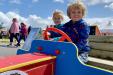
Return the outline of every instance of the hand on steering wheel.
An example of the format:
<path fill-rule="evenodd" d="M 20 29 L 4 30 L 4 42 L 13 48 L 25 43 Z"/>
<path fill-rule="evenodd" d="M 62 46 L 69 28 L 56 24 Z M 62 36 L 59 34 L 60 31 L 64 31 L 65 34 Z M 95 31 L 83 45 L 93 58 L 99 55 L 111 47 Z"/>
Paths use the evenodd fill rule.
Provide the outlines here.
<path fill-rule="evenodd" d="M 48 31 L 51 31 L 56 32 L 60 34 L 61 34 L 61 36 L 59 40 L 57 41 L 62 41 L 67 40 L 68 42 L 72 42 L 72 41 L 68 35 L 62 31 L 56 28 L 47 28 L 44 32 L 44 34 L 43 35 L 45 40 L 50 40 L 50 38 L 48 34 Z"/>

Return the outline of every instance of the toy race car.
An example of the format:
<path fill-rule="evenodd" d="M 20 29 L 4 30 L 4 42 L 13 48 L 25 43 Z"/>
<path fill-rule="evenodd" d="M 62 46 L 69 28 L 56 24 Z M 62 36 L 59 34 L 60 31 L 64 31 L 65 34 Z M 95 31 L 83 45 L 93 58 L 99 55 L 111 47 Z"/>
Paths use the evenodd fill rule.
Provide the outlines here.
<path fill-rule="evenodd" d="M 0 75 L 113 75 L 113 72 L 112 72 L 99 68 L 88 65 L 85 64 L 80 61 L 78 57 L 78 51 L 76 45 L 72 43 L 70 38 L 63 32 L 55 28 L 49 28 L 43 33 L 47 33 L 45 32 L 50 31 L 57 32 L 63 36 L 59 39 L 59 41 L 41 40 L 35 40 L 30 37 L 34 37 L 32 38 L 36 37 L 32 35 L 31 34 L 37 35 L 36 33 L 38 32 L 39 34 L 39 31 L 36 30 L 36 32 L 32 32 L 33 30 L 31 32 L 31 33 L 28 38 L 27 39 L 25 44 L 23 49 L 19 49 L 17 52 L 17 55 L 10 56 L 6 57 L 0 57 Z M 31 40 L 32 42 L 30 47 L 27 46 L 30 42 L 27 41 Z M 64 40 L 65 40 L 66 39 L 70 42 L 60 42 Z M 46 39 L 49 39 L 48 36 L 44 35 L 48 38 Z M 29 51 L 27 48 L 30 48 Z M 12 73 L 12 74 L 10 73 L 11 71 Z M 25 48 L 26 45 L 26 49 Z M 9 74 L 6 74 L 7 73 Z"/>

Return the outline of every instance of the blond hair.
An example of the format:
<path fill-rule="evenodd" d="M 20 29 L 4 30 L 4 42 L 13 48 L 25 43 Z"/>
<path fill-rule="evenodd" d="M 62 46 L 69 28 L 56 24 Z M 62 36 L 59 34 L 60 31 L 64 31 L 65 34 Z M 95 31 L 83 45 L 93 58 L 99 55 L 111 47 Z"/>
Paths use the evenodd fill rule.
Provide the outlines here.
<path fill-rule="evenodd" d="M 53 14 L 52 18 L 53 20 L 56 15 L 60 17 L 62 20 L 63 18 L 63 12 L 60 10 L 55 10 L 53 13 Z"/>
<path fill-rule="evenodd" d="M 85 14 L 86 8 L 84 4 L 81 2 L 76 2 L 74 3 L 70 3 L 68 6 L 67 11 L 67 15 L 70 19 L 70 13 L 71 9 L 81 9 L 82 11 L 83 17 Z"/>

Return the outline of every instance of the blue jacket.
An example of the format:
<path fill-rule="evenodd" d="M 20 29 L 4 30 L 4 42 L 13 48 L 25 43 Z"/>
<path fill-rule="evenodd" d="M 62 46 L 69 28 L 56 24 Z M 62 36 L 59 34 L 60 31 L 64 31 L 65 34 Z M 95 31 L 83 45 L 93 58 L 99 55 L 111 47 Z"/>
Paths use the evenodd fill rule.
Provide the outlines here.
<path fill-rule="evenodd" d="M 88 45 L 88 40 L 90 29 L 87 23 L 82 19 L 78 21 L 74 23 L 73 23 L 71 19 L 70 21 L 66 23 L 60 28 L 59 29 L 63 31 L 70 37 L 74 44 L 78 47 L 79 53 L 86 52 L 87 52 L 91 49 L 90 48 Z M 52 37 L 55 37 L 59 35 L 57 35 L 52 33 Z"/>

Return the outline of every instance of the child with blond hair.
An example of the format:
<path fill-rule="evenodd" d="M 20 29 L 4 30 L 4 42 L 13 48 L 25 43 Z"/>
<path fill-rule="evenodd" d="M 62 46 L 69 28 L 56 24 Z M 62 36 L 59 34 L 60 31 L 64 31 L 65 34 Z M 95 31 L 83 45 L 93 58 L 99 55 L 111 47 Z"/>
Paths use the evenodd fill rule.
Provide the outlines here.
<path fill-rule="evenodd" d="M 85 8 L 84 4 L 80 2 L 75 2 L 77 3 L 72 3 L 68 6 L 67 10 L 67 14 L 70 19 L 70 21 L 65 24 L 64 25 L 61 29 L 62 30 L 66 33 L 67 33 L 68 36 L 72 39 L 73 43 L 75 43 L 78 48 L 78 55 L 80 60 L 85 63 L 88 61 L 88 54 L 90 50 L 90 48 L 88 44 L 88 39 L 90 30 L 88 25 L 83 19 L 83 18 L 85 15 L 86 8 Z"/>
<path fill-rule="evenodd" d="M 63 12 L 60 10 L 55 10 L 53 13 L 53 14 L 52 18 L 55 25 L 54 26 L 54 27 L 59 29 L 60 28 L 63 26 L 62 22 L 64 18 L 63 17 Z"/>
<path fill-rule="evenodd" d="M 61 30 L 65 32 L 71 39 L 73 43 L 77 46 L 78 50 L 78 56 L 80 60 L 84 63 L 86 63 L 88 60 L 88 54 L 90 50 L 90 48 L 88 44 L 88 39 L 90 30 L 88 25 L 83 19 L 83 18 L 85 14 L 86 9 L 85 8 L 84 4 L 80 2 L 75 2 L 77 3 L 72 3 L 68 6 L 67 10 L 67 14 L 70 19 L 70 21 L 64 24 L 60 29 Z M 57 36 L 59 36 L 58 34 Z"/>
<path fill-rule="evenodd" d="M 56 10 L 53 12 L 52 19 L 55 25 L 50 25 L 50 27 L 52 27 L 60 29 L 63 25 L 62 23 L 64 19 L 63 16 L 63 12 L 60 10 Z M 51 35 L 50 37 L 52 38 L 56 37 L 57 33 L 50 31 Z M 48 25 L 47 28 L 49 27 Z"/>
<path fill-rule="evenodd" d="M 49 27 L 53 27 L 58 28 L 58 29 L 62 27 L 64 25 L 62 23 L 64 19 L 63 16 L 63 12 L 60 10 L 55 10 L 52 15 L 52 19 L 54 23 L 54 25 L 47 26 L 47 29 Z"/>

